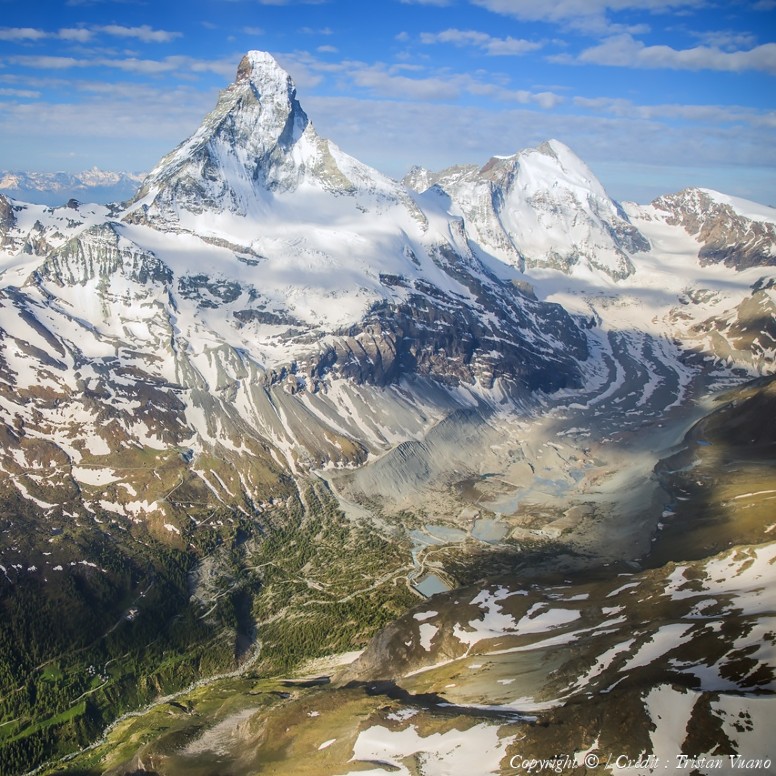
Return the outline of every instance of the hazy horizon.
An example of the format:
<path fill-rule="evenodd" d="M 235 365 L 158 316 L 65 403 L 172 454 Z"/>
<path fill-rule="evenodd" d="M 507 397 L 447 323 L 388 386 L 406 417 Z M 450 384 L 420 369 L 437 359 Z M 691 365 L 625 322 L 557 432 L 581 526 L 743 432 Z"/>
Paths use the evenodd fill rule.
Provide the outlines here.
<path fill-rule="evenodd" d="M 112 1 L 70 0 L 29 5 L 5 3 L 0 62 L 0 169 L 17 171 L 150 170 L 162 156 L 191 134 L 233 78 L 240 57 L 251 48 L 270 51 L 295 79 L 301 103 L 321 134 L 385 174 L 400 178 L 413 164 L 437 170 L 454 164 L 483 164 L 490 156 L 511 154 L 554 137 L 571 147 L 593 170 L 615 199 L 646 202 L 658 195 L 690 186 L 711 188 L 768 204 L 776 201 L 773 86 L 776 64 L 772 1 L 728 3 L 723 14 L 708 0 L 635 0 L 544 3 L 533 0 L 379 0 L 366 6 L 347 0 L 205 0 L 152 6 Z"/>

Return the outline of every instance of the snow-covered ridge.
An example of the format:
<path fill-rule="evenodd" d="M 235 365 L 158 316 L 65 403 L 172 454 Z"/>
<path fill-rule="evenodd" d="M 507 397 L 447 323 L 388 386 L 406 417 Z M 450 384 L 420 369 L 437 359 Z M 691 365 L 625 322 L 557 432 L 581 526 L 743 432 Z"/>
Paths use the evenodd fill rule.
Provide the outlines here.
<path fill-rule="evenodd" d="M 707 189 L 689 188 L 675 194 L 659 197 L 646 207 L 629 207 L 629 212 L 637 218 L 662 220 L 673 226 L 680 226 L 690 235 L 696 239 L 699 245 L 699 258 L 702 264 L 721 263 L 738 270 L 758 266 L 772 266 L 776 264 L 776 209 Z"/>
<path fill-rule="evenodd" d="M 435 186 L 450 197 L 450 213 L 463 218 L 467 235 L 478 246 L 519 269 L 549 267 L 572 273 L 577 268 L 602 272 L 615 279 L 624 278 L 633 273 L 632 254 L 649 250 L 649 243 L 630 222 L 622 208 L 608 197 L 601 183 L 590 170 L 567 146 L 556 140 L 549 140 L 535 149 L 527 149 L 511 156 L 495 156 L 482 167 L 454 167 L 436 174 L 415 167 L 404 181 L 408 186 L 423 190 Z"/>
<path fill-rule="evenodd" d="M 720 204 L 729 206 L 734 212 L 743 217 L 755 221 L 762 221 L 776 224 L 776 208 L 760 204 L 750 200 L 721 193 L 710 189 L 701 188 L 698 190 L 714 201 Z"/>

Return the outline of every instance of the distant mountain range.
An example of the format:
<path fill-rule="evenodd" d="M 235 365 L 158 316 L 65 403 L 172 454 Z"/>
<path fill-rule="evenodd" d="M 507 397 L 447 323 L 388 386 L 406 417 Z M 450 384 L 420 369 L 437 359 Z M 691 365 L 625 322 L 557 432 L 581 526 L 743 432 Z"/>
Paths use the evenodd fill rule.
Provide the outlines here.
<path fill-rule="evenodd" d="M 72 198 L 79 201 L 104 204 L 123 201 L 132 197 L 144 178 L 144 174 L 106 171 L 94 167 L 89 170 L 77 173 L 57 172 L 34 172 L 0 171 L 0 193 L 16 199 L 51 206 L 62 205 Z"/>

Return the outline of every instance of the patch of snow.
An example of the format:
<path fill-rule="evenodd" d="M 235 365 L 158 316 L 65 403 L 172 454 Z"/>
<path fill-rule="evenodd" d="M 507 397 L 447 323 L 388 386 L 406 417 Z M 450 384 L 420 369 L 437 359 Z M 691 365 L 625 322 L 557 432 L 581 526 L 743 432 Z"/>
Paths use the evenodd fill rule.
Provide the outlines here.
<path fill-rule="evenodd" d="M 663 763 L 675 763 L 677 754 L 685 751 L 684 745 L 689 721 L 700 694 L 692 690 L 676 689 L 669 685 L 663 684 L 651 689 L 645 697 L 645 706 L 654 727 L 650 734 L 653 755 L 659 760 L 661 773 Z M 645 772 L 652 773 L 651 769 Z"/>
<path fill-rule="evenodd" d="M 673 623 L 659 628 L 643 643 L 636 654 L 621 668 L 619 672 L 625 672 L 648 665 L 666 653 L 681 645 L 683 638 L 694 626 L 680 623 Z"/>
<path fill-rule="evenodd" d="M 412 725 L 401 731 L 392 731 L 382 726 L 374 726 L 360 732 L 354 746 L 351 761 L 382 762 L 391 766 L 398 776 L 411 776 L 411 772 L 402 762 L 405 758 L 414 757 L 420 771 L 426 776 L 463 776 L 497 774 L 501 773 L 500 764 L 513 737 L 500 737 L 498 726 L 482 723 L 463 731 L 453 729 L 444 733 L 434 733 L 423 738 Z M 364 771 L 350 771 L 349 776 L 364 776 Z M 385 770 L 371 772 L 384 774 Z"/>
<path fill-rule="evenodd" d="M 97 486 L 109 484 L 117 481 L 121 478 L 113 469 L 97 467 L 89 467 L 81 465 L 72 467 L 72 475 L 78 482 L 89 485 Z"/>
<path fill-rule="evenodd" d="M 426 651 L 430 651 L 431 647 L 432 641 L 439 629 L 435 626 L 428 623 L 423 623 L 419 626 L 420 632 L 420 644 Z"/>

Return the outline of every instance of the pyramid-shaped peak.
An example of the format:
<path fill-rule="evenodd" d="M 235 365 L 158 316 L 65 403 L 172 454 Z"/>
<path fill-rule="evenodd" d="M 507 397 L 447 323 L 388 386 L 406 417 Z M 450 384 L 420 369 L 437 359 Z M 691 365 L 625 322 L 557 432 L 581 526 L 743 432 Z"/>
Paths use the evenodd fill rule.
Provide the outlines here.
<path fill-rule="evenodd" d="M 148 176 L 130 206 L 139 211 L 135 219 L 154 218 L 177 220 L 183 211 L 198 214 L 204 211 L 231 212 L 244 216 L 270 213 L 275 196 L 296 191 L 302 182 L 329 193 L 352 194 L 360 189 L 371 191 L 378 188 L 394 196 L 397 185 L 375 171 L 343 153 L 331 143 L 318 135 L 299 102 L 294 81 L 270 53 L 250 50 L 240 61 L 235 80 L 222 92 L 214 109 L 206 116 L 194 134 L 161 160 Z"/>
<path fill-rule="evenodd" d="M 267 71 L 282 70 L 274 57 L 268 52 L 257 50 L 251 50 L 245 54 L 238 65 L 237 80 L 241 80 L 251 75 L 255 71 Z"/>
<path fill-rule="evenodd" d="M 552 139 L 546 141 L 535 148 L 522 150 L 517 157 L 520 168 L 520 177 L 524 188 L 537 190 L 556 188 L 567 188 L 578 189 L 578 193 L 586 199 L 589 194 L 605 201 L 610 200 L 601 183 L 583 160 L 570 148 L 558 140 Z"/>
<path fill-rule="evenodd" d="M 555 139 L 550 139 L 540 144 L 536 149 L 536 151 L 546 156 L 552 157 L 557 159 L 566 155 L 576 156 L 568 146 L 561 142 Z"/>
<path fill-rule="evenodd" d="M 534 155 L 538 155 L 552 161 L 561 169 L 568 172 L 575 172 L 583 174 L 584 177 L 591 177 L 592 174 L 585 162 L 569 147 L 560 141 L 553 139 L 549 139 L 534 149 L 526 149 L 519 154 L 524 158 Z"/>
<path fill-rule="evenodd" d="M 293 80 L 272 55 L 265 51 L 251 50 L 241 60 L 238 66 L 236 76 L 236 82 L 250 81 L 255 84 L 274 85 L 283 90 L 295 89 Z"/>

